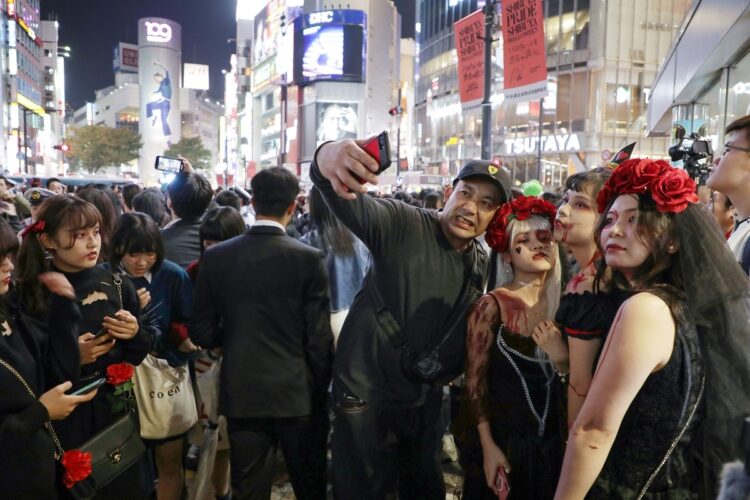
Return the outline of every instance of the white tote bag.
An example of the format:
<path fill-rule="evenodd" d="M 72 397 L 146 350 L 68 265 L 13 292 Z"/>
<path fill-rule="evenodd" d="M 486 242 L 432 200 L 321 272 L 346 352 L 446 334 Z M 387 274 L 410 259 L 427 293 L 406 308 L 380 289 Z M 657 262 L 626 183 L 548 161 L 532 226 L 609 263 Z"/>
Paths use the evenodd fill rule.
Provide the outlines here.
<path fill-rule="evenodd" d="M 168 362 L 148 354 L 142 363 L 135 368 L 135 385 L 134 390 L 137 402 L 141 431 L 141 437 L 148 439 L 161 439 L 178 435 L 187 431 L 198 421 L 198 416 L 195 397 L 187 365 L 176 368 L 169 366 Z"/>

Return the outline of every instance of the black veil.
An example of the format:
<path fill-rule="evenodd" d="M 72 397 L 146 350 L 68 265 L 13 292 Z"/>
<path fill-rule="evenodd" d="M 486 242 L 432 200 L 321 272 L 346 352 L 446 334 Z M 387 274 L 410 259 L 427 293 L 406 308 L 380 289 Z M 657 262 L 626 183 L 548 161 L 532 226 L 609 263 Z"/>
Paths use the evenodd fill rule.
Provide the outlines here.
<path fill-rule="evenodd" d="M 717 225 L 706 211 L 698 205 L 691 204 L 686 210 L 674 216 L 679 247 L 678 260 L 685 290 L 686 312 L 698 329 L 706 377 L 704 429 L 700 446 L 709 485 L 715 484 L 722 464 L 743 456 L 739 445 L 741 428 L 745 416 L 750 413 L 750 292 L 748 278 L 729 249 Z"/>

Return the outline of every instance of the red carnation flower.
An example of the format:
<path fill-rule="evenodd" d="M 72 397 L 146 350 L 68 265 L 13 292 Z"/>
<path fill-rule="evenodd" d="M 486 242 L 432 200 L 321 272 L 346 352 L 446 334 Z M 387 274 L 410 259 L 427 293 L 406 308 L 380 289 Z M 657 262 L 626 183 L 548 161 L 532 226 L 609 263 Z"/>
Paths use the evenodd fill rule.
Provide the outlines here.
<path fill-rule="evenodd" d="M 69 450 L 64 453 L 61 462 L 65 471 L 63 479 L 65 485 L 68 489 L 72 488 L 75 483 L 85 479 L 92 473 L 92 460 L 91 453 L 78 450 Z"/>
<path fill-rule="evenodd" d="M 696 184 L 684 170 L 676 169 L 671 169 L 662 174 L 653 184 L 651 188 L 651 195 L 656 205 L 657 211 L 664 212 L 679 213 L 686 209 L 689 203 L 698 203 L 698 198 L 696 192 Z"/>
<path fill-rule="evenodd" d="M 648 159 L 641 160 L 634 160 L 638 162 L 633 167 L 633 174 L 632 186 L 635 191 L 646 191 L 652 183 L 658 179 L 667 171 L 671 168 L 669 164 L 663 160 L 652 161 Z"/>
<path fill-rule="evenodd" d="M 107 382 L 112 385 L 116 386 L 128 381 L 133 377 L 134 371 L 133 366 L 126 362 L 121 362 L 123 363 L 113 364 L 108 366 L 106 371 L 107 375 Z"/>

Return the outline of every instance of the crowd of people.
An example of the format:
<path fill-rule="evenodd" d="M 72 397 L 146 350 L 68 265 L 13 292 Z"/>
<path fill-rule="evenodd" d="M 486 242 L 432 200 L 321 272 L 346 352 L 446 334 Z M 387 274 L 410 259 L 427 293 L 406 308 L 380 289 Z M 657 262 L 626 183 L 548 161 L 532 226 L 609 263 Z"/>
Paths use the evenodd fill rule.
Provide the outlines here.
<path fill-rule="evenodd" d="M 269 499 L 280 448 L 296 498 L 305 499 L 337 499 L 443 499 L 446 495 L 441 465 L 444 434 L 449 430 L 458 447 L 465 499 L 712 498 L 722 494 L 721 465 L 741 457 L 739 429 L 750 406 L 750 305 L 747 273 L 750 257 L 750 116 L 732 122 L 703 192 L 685 171 L 660 160 L 618 157 L 615 163 L 569 176 L 561 193 L 519 193 L 503 168 L 483 159 L 467 162 L 447 189 L 379 196 L 366 191 L 378 182 L 378 164 L 352 139 L 324 143 L 317 150 L 309 172 L 314 186 L 302 196 L 298 178 L 281 166 L 262 170 L 251 179 L 251 191 L 235 188 L 216 191 L 187 164 L 165 190 L 91 185 L 70 193 L 59 178 L 20 193 L 0 177 L 0 384 L 0 492 L 9 498 L 184 498 L 186 457 L 201 456 L 191 498 Z M 458 389 L 446 423 L 444 385 Z"/>

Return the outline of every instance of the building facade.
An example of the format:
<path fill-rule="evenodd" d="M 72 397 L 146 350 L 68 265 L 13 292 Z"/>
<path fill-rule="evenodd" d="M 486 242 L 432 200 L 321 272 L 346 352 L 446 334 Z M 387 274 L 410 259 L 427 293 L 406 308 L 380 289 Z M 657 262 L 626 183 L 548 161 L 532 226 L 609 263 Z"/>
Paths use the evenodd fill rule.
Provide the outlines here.
<path fill-rule="evenodd" d="M 384 130 L 396 132 L 399 123 L 388 112 L 398 104 L 400 61 L 400 17 L 392 2 L 383 0 L 350 0 L 346 5 L 319 0 L 288 0 L 239 1 L 237 11 L 237 118 L 236 161 L 243 166 L 248 178 L 258 169 L 282 164 L 305 179 L 314 151 L 322 141 L 375 135 Z M 395 155 L 396 136 L 391 138 Z"/>
<path fill-rule="evenodd" d="M 536 178 L 550 188 L 560 187 L 569 173 L 585 170 L 603 163 L 615 152 L 630 142 L 638 141 L 634 154 L 641 156 L 666 157 L 669 142 L 667 137 L 647 137 L 646 110 L 654 78 L 680 27 L 690 6 L 690 0 L 610 0 L 604 3 L 585 0 L 543 0 L 549 93 L 545 100 L 507 104 L 503 100 L 502 12 L 498 8 L 492 63 L 492 158 L 506 166 L 517 184 Z M 436 175 L 454 175 L 466 160 L 481 157 L 481 108 L 462 112 L 458 92 L 457 61 L 452 23 L 484 7 L 482 0 L 417 0 L 417 44 L 418 70 L 415 99 L 417 167 Z M 537 162 L 538 147 L 542 147 L 541 164 Z"/>
<path fill-rule="evenodd" d="M 4 158 L 4 169 L 10 173 L 36 173 L 37 164 L 43 164 L 43 151 L 41 137 L 46 114 L 43 103 L 44 76 L 42 63 L 43 43 L 39 34 L 40 26 L 40 0 L 10 0 L 4 3 L 2 38 L 0 42 L 2 49 L 1 64 L 3 84 L 2 115 Z"/>
<path fill-rule="evenodd" d="M 652 90 L 648 111 L 648 133 L 655 136 L 668 136 L 674 142 L 685 134 L 695 133 L 711 139 L 714 151 L 719 151 L 724 143 L 724 128 L 734 120 L 750 113 L 750 3 L 745 0 L 700 0 L 693 3 L 682 27 L 680 37 L 674 42 L 661 66 Z"/>

